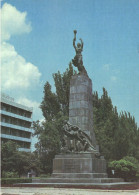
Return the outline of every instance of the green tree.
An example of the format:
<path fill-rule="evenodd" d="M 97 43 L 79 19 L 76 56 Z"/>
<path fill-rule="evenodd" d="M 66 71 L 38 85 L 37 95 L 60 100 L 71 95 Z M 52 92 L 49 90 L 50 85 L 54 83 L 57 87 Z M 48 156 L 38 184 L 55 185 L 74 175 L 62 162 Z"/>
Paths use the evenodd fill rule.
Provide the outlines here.
<path fill-rule="evenodd" d="M 29 152 L 20 151 L 16 152 L 15 160 L 16 159 L 14 166 L 15 171 L 18 173 L 19 177 L 21 177 L 23 175 L 27 175 L 27 174 L 31 169 L 35 171 L 37 175 L 40 171 L 40 163 L 38 159 L 36 159 L 36 155 L 35 154 L 30 152 Z"/>
<path fill-rule="evenodd" d="M 47 122 L 48 121 L 53 120 L 57 118 L 57 114 L 61 111 L 64 115 L 68 116 L 69 112 L 69 100 L 70 82 L 71 77 L 75 74 L 75 72 L 71 64 L 69 64 L 69 68 L 67 68 L 65 72 L 62 75 L 58 70 L 58 73 L 53 74 L 54 82 L 55 80 L 56 93 L 52 92 L 51 90 L 51 86 L 48 81 L 44 86 L 44 96 L 40 107 L 41 107 L 43 115 Z"/>
<path fill-rule="evenodd" d="M 63 125 L 64 121 L 68 119 L 69 109 L 69 101 L 70 81 L 71 77 L 76 73 L 74 72 L 71 64 L 69 64 L 69 68 L 62 74 L 58 71 L 58 73 L 53 74 L 53 76 L 55 83 L 56 91 L 55 93 L 51 91 L 51 86 L 47 81 L 44 87 L 44 96 L 40 107 L 41 107 L 43 115 L 45 119 L 46 120 L 41 123 L 38 121 L 34 122 L 33 125 L 35 131 L 34 135 L 37 135 L 39 141 L 36 145 L 36 153 L 37 153 L 41 163 L 41 168 L 45 173 L 53 171 L 52 170 L 52 161 L 55 155 L 56 154 L 60 152 L 60 149 L 63 142 Z"/>
<path fill-rule="evenodd" d="M 14 172 L 16 155 L 18 147 L 14 142 L 10 141 L 9 141 L 6 143 L 2 144 L 1 149 L 1 169 L 2 175 L 3 177 L 3 172 Z"/>
<path fill-rule="evenodd" d="M 34 135 L 38 135 L 39 142 L 36 145 L 36 151 L 40 160 L 41 164 L 41 170 L 44 170 L 44 172 L 51 172 L 52 160 L 54 158 L 55 154 L 59 152 L 60 150 L 60 136 L 57 128 L 56 127 L 56 121 L 48 121 L 43 123 L 43 125 L 39 124 L 39 120 L 37 123 L 37 126 L 34 122 L 34 130 L 36 130 L 37 134 Z M 39 132 L 39 134 L 37 133 Z M 38 130 L 39 128 L 39 131 Z"/>
<path fill-rule="evenodd" d="M 131 116 L 130 113 L 122 112 L 119 116 L 119 128 L 117 129 L 116 136 L 116 144 L 115 149 L 116 147 L 116 153 L 117 159 L 120 159 L 125 156 L 133 156 L 137 158 L 138 158 L 137 151 L 139 150 L 137 150 L 139 146 L 138 137 L 139 139 L 138 134 L 139 130 L 135 121 L 134 117 Z"/>
<path fill-rule="evenodd" d="M 43 115 L 44 116 L 46 120 L 51 121 L 49 120 L 54 120 L 57 114 L 60 110 L 60 104 L 59 104 L 57 95 L 51 91 L 51 84 L 50 86 L 49 82 L 46 82 L 45 86 L 44 84 L 44 97 L 40 107 L 41 107 Z"/>
<path fill-rule="evenodd" d="M 69 67 L 70 68 L 67 68 L 65 72 L 62 75 L 58 70 L 58 73 L 53 74 L 53 77 L 55 82 L 56 92 L 60 106 L 61 106 L 61 109 L 64 114 L 64 115 L 68 116 L 69 114 L 69 100 L 70 86 L 70 82 L 71 78 L 76 72 L 74 71 L 72 66 L 70 62 Z"/>
<path fill-rule="evenodd" d="M 94 128 L 96 136 L 96 138 L 100 147 L 100 153 L 104 155 L 106 159 L 113 159 L 115 154 L 114 155 L 115 141 L 115 133 L 118 127 L 118 117 L 117 108 L 115 107 L 113 107 L 111 99 L 108 95 L 108 94 L 105 88 L 103 88 L 103 94 L 100 99 L 98 96 L 98 93 L 96 92 L 93 93 L 93 109 L 94 119 L 93 117 L 94 123 Z"/>
<path fill-rule="evenodd" d="M 113 160 L 117 159 L 118 160 L 122 158 L 127 155 L 136 157 L 138 160 L 139 156 L 139 151 L 138 153 L 139 145 L 139 130 L 135 121 L 134 117 L 131 116 L 130 113 L 123 112 L 118 115 L 117 108 L 113 106 L 111 99 L 108 95 L 107 91 L 103 87 L 103 95 L 99 99 L 97 92 L 93 92 L 93 100 L 94 128 L 96 136 L 96 138 L 100 147 L 100 153 L 104 155 L 107 160 Z"/>
<path fill-rule="evenodd" d="M 17 173 L 19 177 L 24 174 L 28 174 L 26 173 L 31 169 L 36 170 L 34 171 L 39 172 L 39 161 L 36 159 L 35 154 L 27 152 L 23 152 L 18 150 L 18 145 L 12 141 L 5 142 L 7 143 L 2 144 L 1 151 L 1 164 L 2 178 L 4 174 L 5 175 L 6 172 L 11 173 Z"/>

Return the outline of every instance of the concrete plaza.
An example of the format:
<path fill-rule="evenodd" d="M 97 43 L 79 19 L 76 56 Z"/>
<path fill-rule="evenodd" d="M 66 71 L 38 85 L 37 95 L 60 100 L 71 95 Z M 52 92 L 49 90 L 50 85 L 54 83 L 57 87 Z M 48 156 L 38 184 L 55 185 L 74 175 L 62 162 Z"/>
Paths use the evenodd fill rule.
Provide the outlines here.
<path fill-rule="evenodd" d="M 1 195 L 139 195 L 139 189 L 137 190 L 105 190 L 87 189 L 83 189 L 59 188 L 38 188 L 32 187 L 34 188 L 22 187 L 16 187 L 12 188 L 8 187 L 2 187 L 1 190 Z"/>

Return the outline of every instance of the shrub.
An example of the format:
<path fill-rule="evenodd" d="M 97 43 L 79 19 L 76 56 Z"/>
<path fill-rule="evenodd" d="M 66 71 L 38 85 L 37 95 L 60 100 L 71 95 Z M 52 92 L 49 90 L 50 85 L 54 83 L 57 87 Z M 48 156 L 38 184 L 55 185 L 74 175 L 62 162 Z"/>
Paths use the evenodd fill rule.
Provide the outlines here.
<path fill-rule="evenodd" d="M 1 184 L 8 184 L 21 183 L 32 183 L 32 179 L 30 178 L 2 178 L 1 180 Z"/>
<path fill-rule="evenodd" d="M 3 171 L 2 176 L 4 178 L 17 178 L 18 177 L 18 173 L 16 172 L 9 172 Z"/>
<path fill-rule="evenodd" d="M 131 156 L 125 156 L 123 159 L 127 161 L 128 161 L 132 162 L 136 167 L 137 165 L 138 172 L 139 174 L 139 161 L 135 158 Z"/>
<path fill-rule="evenodd" d="M 136 164 L 129 161 L 129 160 L 122 159 L 118 161 L 113 161 L 108 164 L 108 173 L 110 177 L 117 177 L 124 178 L 125 181 L 134 181 L 138 178 L 136 177 L 137 171 L 137 166 Z M 112 170 L 114 170 L 114 175 L 112 175 Z"/>

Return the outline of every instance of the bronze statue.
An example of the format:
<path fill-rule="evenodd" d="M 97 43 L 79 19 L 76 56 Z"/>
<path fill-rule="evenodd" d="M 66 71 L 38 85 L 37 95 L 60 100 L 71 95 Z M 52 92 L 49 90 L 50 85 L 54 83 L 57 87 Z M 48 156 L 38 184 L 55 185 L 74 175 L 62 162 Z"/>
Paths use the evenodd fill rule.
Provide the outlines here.
<path fill-rule="evenodd" d="M 76 67 L 78 68 L 79 72 L 79 74 L 83 74 L 87 75 L 87 71 L 86 71 L 84 66 L 83 65 L 82 53 L 83 49 L 83 42 L 81 38 L 80 39 L 81 43 L 77 43 L 77 47 L 75 44 L 76 39 L 76 35 L 77 31 L 75 29 L 74 32 L 73 46 L 75 49 L 76 54 L 74 58 L 73 60 L 72 58 L 72 64 Z"/>
<path fill-rule="evenodd" d="M 64 131 L 64 141 L 65 143 L 63 148 L 62 149 L 63 151 L 67 153 L 84 152 L 94 153 L 98 155 L 99 155 L 99 153 L 92 144 L 91 141 L 90 137 L 83 131 L 77 126 L 73 125 L 66 121 L 65 120 Z"/>

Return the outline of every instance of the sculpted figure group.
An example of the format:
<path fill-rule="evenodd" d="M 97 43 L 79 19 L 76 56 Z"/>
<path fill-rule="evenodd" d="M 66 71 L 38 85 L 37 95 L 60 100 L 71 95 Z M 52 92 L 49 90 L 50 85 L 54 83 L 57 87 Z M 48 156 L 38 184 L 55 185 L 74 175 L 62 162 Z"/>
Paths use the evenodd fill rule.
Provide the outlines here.
<path fill-rule="evenodd" d="M 79 152 L 92 152 L 96 154 L 98 154 L 98 152 L 91 143 L 91 141 L 88 135 L 77 126 L 73 125 L 66 121 L 64 127 L 64 147 L 62 149 L 63 153 L 65 151 L 66 153 L 70 152 L 68 153 L 74 152 L 72 153 Z"/>

